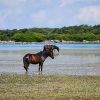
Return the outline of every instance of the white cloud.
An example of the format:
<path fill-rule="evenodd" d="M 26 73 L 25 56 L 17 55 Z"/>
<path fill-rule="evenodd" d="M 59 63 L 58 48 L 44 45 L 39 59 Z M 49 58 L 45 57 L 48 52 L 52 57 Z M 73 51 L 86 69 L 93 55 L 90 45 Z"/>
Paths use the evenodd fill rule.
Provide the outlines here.
<path fill-rule="evenodd" d="M 74 0 L 60 0 L 60 7 L 65 7 L 63 6 L 69 5 L 75 2 L 76 2 L 76 0 L 72 1 Z"/>
<path fill-rule="evenodd" d="M 76 21 L 83 22 L 88 22 L 86 23 L 90 22 L 94 22 L 99 24 L 100 22 L 100 6 L 90 6 L 88 7 L 82 8 L 79 13 L 79 15 L 78 13 L 75 17 Z"/>
<path fill-rule="evenodd" d="M 62 26 L 68 24 L 79 24 L 83 23 L 90 24 L 95 22 L 100 24 L 100 7 L 98 6 L 89 6 L 92 5 L 97 5 L 99 0 L 0 0 L 0 28 L 3 25 L 5 25 L 5 27 L 14 27 L 18 25 L 20 25 L 17 27 L 22 27 L 22 25 L 25 26 L 30 25 L 45 27 L 43 26 L 49 27 Z M 84 7 L 86 8 L 81 8 Z M 9 24 L 10 22 L 10 26 Z"/>
<path fill-rule="evenodd" d="M 4 24 L 6 19 L 11 18 L 13 18 L 13 16 L 16 16 L 21 14 L 22 12 L 23 6 L 27 0 L 0 0 L 0 5 L 2 5 L 6 8 L 4 9 L 0 9 L 0 23 L 3 25 Z"/>
<path fill-rule="evenodd" d="M 42 10 L 38 12 L 33 14 L 32 16 L 32 20 L 37 20 L 35 21 L 39 20 L 37 21 L 43 21 L 47 19 L 47 15 L 45 11 Z"/>
<path fill-rule="evenodd" d="M 62 7 L 69 6 L 73 4 L 75 5 L 76 3 L 80 3 L 80 4 L 84 3 L 88 3 L 92 2 L 90 3 L 95 2 L 99 0 L 61 0 L 59 1 L 60 3 L 60 7 Z"/>

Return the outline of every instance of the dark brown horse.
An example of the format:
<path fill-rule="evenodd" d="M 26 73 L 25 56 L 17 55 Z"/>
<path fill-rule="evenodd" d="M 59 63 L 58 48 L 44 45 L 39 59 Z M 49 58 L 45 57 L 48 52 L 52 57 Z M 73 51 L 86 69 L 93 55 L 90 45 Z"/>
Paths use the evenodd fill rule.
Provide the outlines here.
<path fill-rule="evenodd" d="M 41 70 L 42 73 L 43 65 L 43 64 L 45 60 L 47 57 L 52 57 L 50 58 L 54 59 L 53 52 L 52 52 L 49 50 L 45 51 L 40 51 L 39 53 L 33 54 L 29 54 L 31 53 L 26 54 L 23 58 L 24 67 L 27 73 L 29 65 L 30 64 L 39 64 L 39 72 Z"/>
<path fill-rule="evenodd" d="M 56 49 L 59 53 L 59 47 L 58 47 L 54 45 L 44 45 L 43 51 L 50 50 L 51 51 Z"/>

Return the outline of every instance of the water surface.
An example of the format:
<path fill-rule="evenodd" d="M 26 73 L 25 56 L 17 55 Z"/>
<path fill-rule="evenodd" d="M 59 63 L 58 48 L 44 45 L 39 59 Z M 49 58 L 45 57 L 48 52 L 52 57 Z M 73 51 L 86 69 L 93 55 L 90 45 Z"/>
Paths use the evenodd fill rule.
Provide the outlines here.
<path fill-rule="evenodd" d="M 55 59 L 48 58 L 44 63 L 43 69 L 43 73 L 45 74 L 49 74 L 51 75 L 55 74 L 66 75 L 100 75 L 100 44 L 54 44 L 60 47 L 60 51 L 59 55 L 55 57 Z M 38 52 L 43 49 L 44 44 L 40 43 L 42 44 L 0 44 L 0 73 L 11 73 L 24 74 L 25 72 L 24 67 L 23 69 L 23 64 L 22 60 L 23 56 L 27 53 L 34 53 Z M 38 65 L 30 65 L 29 70 L 29 74 L 38 74 Z"/>

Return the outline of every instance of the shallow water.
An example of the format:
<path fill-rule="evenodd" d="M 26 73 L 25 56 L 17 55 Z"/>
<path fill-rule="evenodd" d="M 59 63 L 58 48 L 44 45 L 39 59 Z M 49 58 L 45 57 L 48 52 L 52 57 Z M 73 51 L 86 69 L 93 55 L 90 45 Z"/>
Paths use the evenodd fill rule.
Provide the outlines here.
<path fill-rule="evenodd" d="M 60 47 L 60 51 L 59 55 L 54 58 L 56 59 L 47 58 L 45 62 L 44 63 L 43 70 L 43 74 L 47 74 L 54 75 L 52 74 L 70 75 L 100 75 L 100 44 L 54 44 Z M 25 72 L 24 67 L 23 69 L 23 64 L 22 60 L 23 56 L 27 53 L 34 53 L 38 52 L 43 49 L 44 44 L 0 44 L 0 73 L 11 73 L 24 74 Z M 38 74 L 38 65 L 30 65 L 28 74 Z"/>

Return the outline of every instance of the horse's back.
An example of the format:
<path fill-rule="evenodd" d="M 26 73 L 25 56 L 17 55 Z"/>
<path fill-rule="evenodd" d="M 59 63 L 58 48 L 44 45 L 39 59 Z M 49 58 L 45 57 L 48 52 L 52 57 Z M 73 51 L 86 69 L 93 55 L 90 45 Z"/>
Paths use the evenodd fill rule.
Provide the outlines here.
<path fill-rule="evenodd" d="M 41 56 L 37 54 L 31 54 L 31 55 L 30 59 L 32 64 L 39 64 L 37 63 L 41 62 Z"/>
<path fill-rule="evenodd" d="M 30 55 L 30 53 L 26 53 L 28 54 L 25 54 L 23 58 L 24 58 Z"/>

